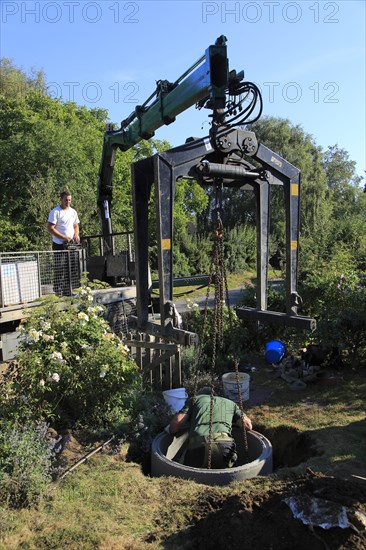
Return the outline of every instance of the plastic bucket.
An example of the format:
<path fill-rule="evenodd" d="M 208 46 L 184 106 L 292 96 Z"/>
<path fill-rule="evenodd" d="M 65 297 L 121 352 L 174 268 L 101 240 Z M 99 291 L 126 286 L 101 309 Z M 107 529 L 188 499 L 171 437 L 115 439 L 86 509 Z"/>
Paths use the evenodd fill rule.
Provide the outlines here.
<path fill-rule="evenodd" d="M 286 351 L 286 347 L 281 341 L 277 340 L 269 341 L 265 346 L 265 360 L 269 363 L 279 363 L 285 355 Z"/>
<path fill-rule="evenodd" d="M 185 388 L 177 388 L 163 391 L 163 396 L 165 401 L 173 413 L 179 412 L 183 407 L 187 399 L 188 395 Z"/>
<path fill-rule="evenodd" d="M 229 372 L 222 375 L 223 388 L 225 397 L 239 404 L 239 394 L 237 380 L 237 374 L 234 372 Z M 239 384 L 241 397 L 243 401 L 249 400 L 250 377 L 249 374 L 243 373 L 238 373 L 239 379 Z"/>

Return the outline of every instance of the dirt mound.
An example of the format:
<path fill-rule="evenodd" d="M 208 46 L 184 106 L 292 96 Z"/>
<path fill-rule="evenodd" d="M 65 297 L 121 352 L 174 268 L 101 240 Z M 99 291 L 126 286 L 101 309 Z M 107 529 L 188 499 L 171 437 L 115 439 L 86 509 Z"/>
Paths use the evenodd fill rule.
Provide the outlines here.
<path fill-rule="evenodd" d="M 240 550 L 257 548 L 263 550 L 298 550 L 351 549 L 364 550 L 366 546 L 366 530 L 358 518 L 366 513 L 366 485 L 364 481 L 345 480 L 310 473 L 305 476 L 281 481 L 274 479 L 272 485 L 263 487 L 263 482 L 258 482 L 258 487 L 250 490 L 244 488 L 239 494 L 226 497 L 214 488 L 206 488 L 197 500 L 194 509 L 194 526 L 185 535 L 184 539 L 189 541 L 189 549 L 208 549 L 228 548 Z M 355 526 L 346 528 L 334 527 L 327 529 L 306 526 L 300 519 L 295 519 L 291 510 L 283 500 L 292 496 L 300 496 L 308 499 L 323 499 L 347 507 L 348 520 Z M 185 548 L 185 544 L 179 545 L 175 548 Z"/>

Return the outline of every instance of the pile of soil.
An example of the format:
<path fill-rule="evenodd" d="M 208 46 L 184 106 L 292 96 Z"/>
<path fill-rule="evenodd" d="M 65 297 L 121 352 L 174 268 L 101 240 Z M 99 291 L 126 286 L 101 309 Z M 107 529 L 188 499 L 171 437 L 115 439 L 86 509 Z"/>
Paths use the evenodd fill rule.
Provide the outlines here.
<path fill-rule="evenodd" d="M 206 488 L 197 500 L 194 507 L 194 525 L 184 533 L 184 538 L 179 541 L 170 541 L 175 548 L 206 549 L 230 548 L 232 550 L 258 549 L 263 550 L 320 550 L 341 549 L 364 550 L 366 546 L 366 528 L 360 519 L 366 519 L 366 482 L 361 479 L 341 479 L 311 472 L 305 475 L 282 481 L 274 479 L 270 487 L 260 484 L 249 491 L 245 489 L 238 494 L 226 497 L 215 488 Z M 299 519 L 294 518 L 292 511 L 284 499 L 296 495 L 308 500 L 312 498 L 323 499 L 346 507 L 348 520 L 354 526 L 349 528 L 332 527 L 327 529 L 317 526 L 307 526 Z"/>

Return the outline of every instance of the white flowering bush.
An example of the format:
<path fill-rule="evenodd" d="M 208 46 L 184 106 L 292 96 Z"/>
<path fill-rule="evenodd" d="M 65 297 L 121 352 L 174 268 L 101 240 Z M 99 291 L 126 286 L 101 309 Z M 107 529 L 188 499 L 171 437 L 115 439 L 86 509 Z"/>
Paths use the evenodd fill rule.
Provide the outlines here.
<path fill-rule="evenodd" d="M 45 301 L 43 306 L 34 309 L 21 324 L 21 341 L 17 358 L 17 366 L 4 385 L 0 402 L 0 408 L 9 415 L 39 417 L 60 427 L 73 426 L 77 423 L 87 426 L 108 425 L 117 416 L 123 416 L 123 410 L 127 413 L 132 398 L 140 386 L 140 377 L 137 366 L 119 337 L 113 333 L 103 316 L 104 306 L 93 304 L 92 290 L 84 283 L 75 298 L 67 304 L 66 309 L 59 308 L 61 301 L 52 297 Z"/>
<path fill-rule="evenodd" d="M 199 308 L 199 304 L 197 302 L 193 302 L 191 299 L 187 299 L 187 301 L 186 306 L 188 310 L 197 310 Z"/>

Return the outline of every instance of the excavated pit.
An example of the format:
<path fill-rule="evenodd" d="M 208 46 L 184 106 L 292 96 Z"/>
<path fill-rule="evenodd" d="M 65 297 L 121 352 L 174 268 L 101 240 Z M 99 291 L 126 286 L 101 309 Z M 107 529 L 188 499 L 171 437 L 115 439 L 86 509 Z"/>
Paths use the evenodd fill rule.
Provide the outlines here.
<path fill-rule="evenodd" d="M 274 428 L 268 428 L 263 425 L 256 425 L 255 429 L 261 432 L 267 438 L 271 441 L 273 449 L 273 472 L 283 468 L 289 468 L 297 466 L 305 462 L 315 456 L 319 456 L 321 453 L 317 447 L 316 441 L 309 433 L 300 431 L 293 427 L 284 425 Z"/>

